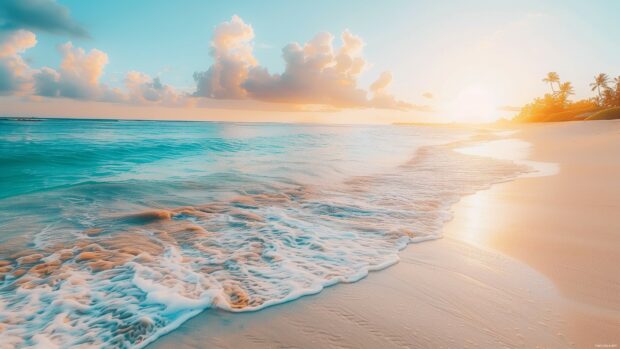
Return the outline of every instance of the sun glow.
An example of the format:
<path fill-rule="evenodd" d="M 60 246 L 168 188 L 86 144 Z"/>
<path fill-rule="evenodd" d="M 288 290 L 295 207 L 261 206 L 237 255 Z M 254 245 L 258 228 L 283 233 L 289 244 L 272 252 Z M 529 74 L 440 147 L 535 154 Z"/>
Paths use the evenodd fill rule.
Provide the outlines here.
<path fill-rule="evenodd" d="M 477 85 L 473 85 L 467 87 L 459 92 L 457 96 L 448 106 L 449 117 L 453 122 L 478 123 L 492 122 L 499 119 L 498 107 L 494 95 L 487 89 Z"/>

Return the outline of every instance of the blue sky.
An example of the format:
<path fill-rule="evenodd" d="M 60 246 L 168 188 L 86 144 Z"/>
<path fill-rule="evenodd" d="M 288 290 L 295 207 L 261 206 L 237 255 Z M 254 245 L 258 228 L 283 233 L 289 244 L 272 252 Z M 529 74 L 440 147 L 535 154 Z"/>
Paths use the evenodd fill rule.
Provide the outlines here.
<path fill-rule="evenodd" d="M 346 28 L 365 42 L 363 56 L 368 64 L 356 81 L 361 88 L 366 88 L 386 70 L 393 74 L 389 93 L 414 104 L 435 103 L 435 109 L 441 109 L 471 86 L 492 91 L 494 103 L 501 105 L 520 105 L 547 90 L 540 80 L 547 71 L 557 71 L 561 77 L 573 82 L 578 97 L 586 97 L 589 93 L 587 85 L 596 73 L 605 72 L 613 76 L 620 74 L 620 29 L 615 18 L 620 11 L 620 2 L 612 0 L 588 2 L 580 1 L 330 1 L 232 1 L 220 2 L 190 1 L 104 1 L 58 0 L 59 4 L 69 9 L 71 17 L 91 34 L 89 38 L 33 30 L 37 37 L 37 45 L 22 55 L 33 68 L 58 67 L 62 58 L 56 47 L 69 41 L 87 51 L 96 48 L 106 53 L 109 61 L 99 81 L 112 87 L 122 87 L 127 71 L 139 71 L 154 77 L 178 90 L 191 93 L 195 90 L 194 72 L 207 70 L 214 61 L 210 54 L 210 42 L 216 26 L 236 15 L 254 29 L 253 54 L 260 65 L 275 74 L 283 71 L 282 47 L 291 42 L 304 43 L 312 39 L 317 32 L 327 31 L 338 37 Z M 421 94 L 431 92 L 436 98 L 428 102 Z M 417 112 L 408 113 L 428 118 L 428 114 Z"/>

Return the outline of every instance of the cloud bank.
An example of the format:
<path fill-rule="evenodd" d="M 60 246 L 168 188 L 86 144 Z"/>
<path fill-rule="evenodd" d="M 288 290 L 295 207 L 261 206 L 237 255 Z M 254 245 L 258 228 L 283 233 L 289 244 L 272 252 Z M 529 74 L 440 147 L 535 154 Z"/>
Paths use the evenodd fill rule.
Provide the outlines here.
<path fill-rule="evenodd" d="M 37 44 L 36 35 L 28 29 L 58 34 L 66 34 L 77 37 L 89 37 L 89 32 L 71 18 L 68 9 L 51 0 L 1 0 L 0 5 L 0 95 L 9 95 L 18 94 L 52 98 L 65 98 L 90 101 L 121 102 L 136 104 L 157 103 L 168 105 L 184 105 L 184 98 L 172 88 L 161 83 L 160 78 L 152 78 L 145 74 L 133 71 L 128 73 L 125 78 L 125 90 L 109 88 L 100 81 L 109 59 L 106 53 L 96 48 L 87 52 L 81 48 L 74 47 L 71 41 L 58 47 L 59 51 L 62 56 L 62 61 L 59 68 L 44 67 L 40 69 L 31 68 L 20 55 L 25 51 Z"/>
<path fill-rule="evenodd" d="M 152 78 L 144 73 L 133 71 L 127 73 L 124 82 L 125 90 L 110 88 L 99 82 L 108 61 L 108 55 L 100 50 L 94 49 L 87 52 L 81 48 L 75 48 L 70 42 L 58 47 L 63 58 L 59 69 L 44 67 L 33 74 L 34 82 L 34 95 L 48 97 L 61 97 L 82 100 L 88 100 L 108 102 L 121 102 L 137 104 L 157 103 L 169 106 L 184 105 L 184 98 L 169 86 L 162 84 L 159 78 Z"/>
<path fill-rule="evenodd" d="M 153 78 L 143 73 L 132 71 L 126 74 L 124 81 L 124 88 L 111 88 L 100 82 L 109 59 L 106 53 L 97 49 L 93 49 L 87 52 L 69 42 L 59 46 L 58 50 L 62 57 L 59 68 L 44 67 L 37 69 L 30 67 L 21 55 L 27 50 L 35 46 L 37 42 L 35 33 L 24 30 L 0 33 L 0 95 L 13 95 L 34 96 L 52 98 L 66 98 L 78 100 L 136 104 L 159 104 L 167 106 L 184 106 L 189 103 L 185 95 L 181 94 L 171 87 L 162 83 L 158 77 Z"/>
<path fill-rule="evenodd" d="M 259 65 L 253 55 L 252 41 L 254 34 L 253 28 L 236 15 L 229 22 L 225 22 L 216 27 L 211 44 L 211 52 L 214 62 L 207 71 L 197 72 L 193 75 L 197 85 L 195 96 L 218 99 L 250 99 L 274 103 L 285 103 L 297 105 L 321 105 L 332 108 L 366 108 L 370 107 L 405 110 L 413 109 L 413 105 L 397 100 L 386 91 L 392 79 L 391 73 L 385 72 L 371 85 L 370 92 L 358 86 L 358 78 L 368 64 L 361 55 L 365 44 L 361 38 L 346 30 L 341 35 L 341 45 L 337 50 L 333 47 L 334 36 L 326 32 L 319 33 L 311 40 L 305 44 L 293 43 L 286 45 L 281 52 L 285 65 L 284 72 L 272 74 L 265 68 Z"/>
<path fill-rule="evenodd" d="M 0 95 L 17 95 L 141 105 L 185 106 L 194 105 L 203 107 L 235 100 L 239 104 L 258 103 L 280 105 L 289 110 L 332 110 L 374 108 L 402 110 L 423 109 L 397 99 L 387 91 L 392 81 L 392 73 L 385 71 L 367 88 L 359 87 L 358 79 L 368 65 L 362 54 L 365 43 L 361 38 L 347 30 L 340 35 L 338 47 L 334 45 L 335 37 L 327 32 L 318 33 L 314 38 L 304 44 L 290 43 L 282 49 L 284 68 L 282 73 L 273 73 L 259 64 L 253 53 L 254 29 L 237 16 L 233 16 L 230 21 L 224 22 L 216 27 L 212 36 L 210 54 L 214 61 L 206 70 L 194 73 L 195 90 L 192 94 L 182 93 L 162 82 L 159 77 L 152 77 L 137 71 L 130 71 L 125 75 L 122 86 L 112 88 L 101 82 L 110 57 L 104 52 L 95 48 L 87 51 L 68 42 L 57 47 L 62 60 L 58 67 L 31 68 L 21 54 L 38 43 L 34 32 L 22 29 L 0 32 Z M 25 13 L 30 10 L 54 14 L 56 19 L 50 19 L 44 27 L 49 31 L 57 30 L 78 35 L 82 32 L 70 21 L 67 10 L 48 0 L 28 0 L 21 2 L 9 0 L 2 5 L 3 10 L 11 9 L 15 23 L 24 26 L 28 23 L 24 20 L 18 23 L 16 12 Z M 38 3 L 42 8 L 31 9 Z"/>
<path fill-rule="evenodd" d="M 78 37 L 89 37 L 88 31 L 83 27 L 77 23 L 70 17 L 69 10 L 52 0 L 2 0 L 0 3 L 0 28 L 9 30 L 22 29 L 38 30 L 56 34 L 66 34 Z"/>

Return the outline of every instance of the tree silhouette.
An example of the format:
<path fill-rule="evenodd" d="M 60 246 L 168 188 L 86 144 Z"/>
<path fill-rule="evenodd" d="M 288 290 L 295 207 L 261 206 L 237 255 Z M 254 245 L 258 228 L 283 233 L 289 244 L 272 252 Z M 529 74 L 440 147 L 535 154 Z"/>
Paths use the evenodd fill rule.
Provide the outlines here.
<path fill-rule="evenodd" d="M 584 120 L 620 119 L 620 76 L 611 78 L 606 74 L 602 73 L 595 76 L 593 82 L 588 85 L 597 93 L 596 97 L 573 101 L 568 99 L 575 94 L 574 85 L 569 81 L 561 82 L 557 73 L 550 71 L 542 81 L 549 84 L 553 93 L 545 93 L 544 96 L 535 98 L 532 102 L 526 104 L 522 107 L 520 112 L 513 120 L 520 122 L 550 122 Z"/>
<path fill-rule="evenodd" d="M 568 98 L 570 95 L 574 95 L 574 89 L 571 82 L 565 82 L 560 84 L 558 93 L 556 95 L 562 105 L 566 107 L 569 103 L 568 102 Z"/>
<path fill-rule="evenodd" d="M 603 100 L 601 92 L 601 88 L 606 89 L 608 89 L 609 78 L 607 74 L 601 73 L 596 76 L 595 75 L 595 80 L 594 82 L 590 84 L 591 90 L 594 91 L 596 90 L 598 93 L 598 97 L 599 105 L 601 105 Z"/>
<path fill-rule="evenodd" d="M 553 83 L 557 83 L 559 86 L 560 80 L 558 73 L 554 72 L 549 72 L 545 78 L 542 81 L 549 84 L 553 94 L 556 92 L 553 86 Z"/>
<path fill-rule="evenodd" d="M 563 82 L 565 83 L 561 83 L 559 87 L 559 93 L 564 96 L 567 97 L 571 95 L 574 95 L 574 89 L 571 82 Z"/>

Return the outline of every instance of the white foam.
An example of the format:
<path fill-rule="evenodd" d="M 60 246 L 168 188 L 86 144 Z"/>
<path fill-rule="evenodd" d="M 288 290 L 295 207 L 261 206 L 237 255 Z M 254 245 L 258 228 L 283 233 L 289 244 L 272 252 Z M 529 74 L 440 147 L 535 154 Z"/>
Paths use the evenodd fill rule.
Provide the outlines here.
<path fill-rule="evenodd" d="M 332 285 L 343 282 L 355 282 L 367 276 L 370 271 L 383 269 L 398 262 L 398 252 L 411 243 L 439 238 L 442 226 L 449 217 L 451 205 L 465 195 L 500 181 L 511 180 L 520 169 L 513 164 L 458 154 L 447 146 L 422 148 L 415 159 L 385 174 L 351 177 L 347 181 L 313 187 L 289 184 L 273 191 L 274 184 L 252 187 L 257 196 L 247 195 L 246 200 L 268 200 L 254 205 L 239 205 L 232 201 L 214 202 L 218 209 L 203 215 L 190 216 L 183 214 L 162 221 L 136 222 L 131 231 L 137 237 L 163 246 L 164 253 L 154 253 L 148 259 L 140 255 L 109 270 L 93 272 L 85 261 L 74 258 L 62 263 L 63 271 L 41 278 L 43 282 L 31 288 L 22 287 L 0 294 L 0 320 L 9 323 L 0 339 L 19 347 L 42 345 L 52 347 L 143 347 L 205 309 L 214 307 L 233 312 L 254 311 L 316 293 Z M 174 240 L 176 223 L 188 223 L 206 233 L 181 241 Z M 105 246 L 105 236 L 81 237 L 96 250 Z M 107 221 L 106 231 L 126 229 L 127 219 L 118 222 Z M 84 245 L 68 239 L 63 245 L 74 244 L 74 256 L 81 254 Z M 61 234 L 46 233 L 45 245 L 55 241 Z M 56 261 L 60 252 L 56 251 L 42 260 Z M 58 275 L 58 282 L 45 283 Z M 7 277 L 3 286 L 15 281 Z"/>

